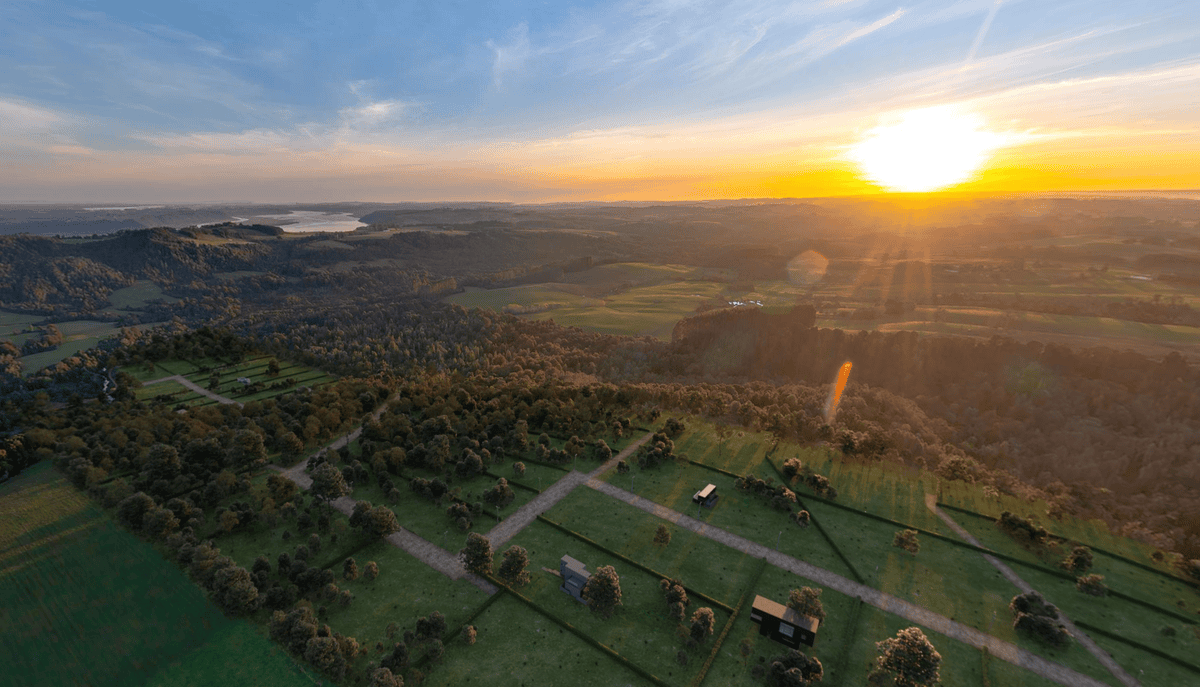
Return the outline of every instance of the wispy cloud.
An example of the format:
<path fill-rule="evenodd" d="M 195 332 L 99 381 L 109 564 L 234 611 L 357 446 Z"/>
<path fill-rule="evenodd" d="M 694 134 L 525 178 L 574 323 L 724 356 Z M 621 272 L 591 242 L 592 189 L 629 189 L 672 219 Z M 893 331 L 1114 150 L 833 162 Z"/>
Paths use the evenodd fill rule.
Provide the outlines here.
<path fill-rule="evenodd" d="M 528 23 L 522 22 L 511 30 L 504 41 L 499 43 L 489 40 L 486 44 L 492 51 L 494 55 L 492 70 L 493 83 L 496 88 L 501 88 L 504 80 L 508 75 L 519 73 L 533 54 L 529 38 Z"/>

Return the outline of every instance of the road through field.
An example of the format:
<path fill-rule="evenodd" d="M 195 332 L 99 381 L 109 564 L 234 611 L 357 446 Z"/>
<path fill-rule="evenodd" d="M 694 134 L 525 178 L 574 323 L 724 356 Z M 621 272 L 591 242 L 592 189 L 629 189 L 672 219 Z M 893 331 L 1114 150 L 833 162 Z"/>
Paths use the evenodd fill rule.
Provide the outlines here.
<path fill-rule="evenodd" d="M 1015 645 L 901 599 L 730 533 L 648 500 L 593 477 L 586 482 L 589 487 L 712 540 L 759 558 L 781 569 L 810 579 L 883 610 L 980 649 L 987 648 L 992 655 L 1060 684 L 1072 687 L 1108 687 L 1105 683 L 1033 654 Z"/>
<path fill-rule="evenodd" d="M 574 470 L 543 491 L 535 498 L 498 524 L 486 535 L 495 551 L 504 545 L 525 527 L 568 495 L 576 487 L 594 478 L 615 467 L 619 461 L 626 459 L 653 436 L 653 431 L 631 443 L 599 467 L 586 474 Z"/>
<path fill-rule="evenodd" d="M 209 390 L 202 388 L 181 375 L 175 375 L 144 382 L 142 386 L 148 386 L 169 381 L 175 381 L 193 391 L 209 398 L 221 404 L 234 404 L 240 407 L 244 404 L 217 394 Z"/>
<path fill-rule="evenodd" d="M 1075 639 L 1082 645 L 1121 682 L 1128 687 L 1138 687 L 1138 681 L 1129 674 L 1106 652 L 1100 647 L 1085 633 L 1077 628 L 1060 609 L 1058 618 Z M 984 548 L 982 544 L 964 528 L 959 525 L 946 513 L 937 507 L 937 497 L 933 494 L 926 494 L 926 506 L 960 537 L 975 546 Z M 992 565 L 1007 579 L 1024 593 L 1033 591 L 1032 587 L 1015 573 L 1011 568 L 991 555 L 984 554 L 984 558 Z"/>

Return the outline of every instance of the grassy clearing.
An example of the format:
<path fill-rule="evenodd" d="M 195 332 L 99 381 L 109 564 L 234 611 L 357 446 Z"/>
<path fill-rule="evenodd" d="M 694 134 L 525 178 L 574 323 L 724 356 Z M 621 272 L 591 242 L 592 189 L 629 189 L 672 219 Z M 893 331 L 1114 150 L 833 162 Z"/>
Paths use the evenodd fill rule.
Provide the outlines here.
<path fill-rule="evenodd" d="M 1016 635 L 1006 623 L 1009 616 L 1008 603 L 1019 591 L 979 554 L 933 538 L 920 538 L 921 550 L 915 557 L 891 546 L 897 527 L 819 503 L 807 503 L 810 511 L 860 572 L 866 584 L 925 608 L 1008 641 L 1017 641 Z"/>
<path fill-rule="evenodd" d="M 1171 662 L 1159 658 L 1121 642 L 1092 633 L 1092 639 L 1107 652 L 1129 673 L 1145 687 L 1174 687 L 1200 683 L 1200 675 Z M 1163 650 L 1162 642 L 1170 643 L 1170 639 L 1160 636 L 1150 645 Z M 1193 652 L 1187 660 L 1195 664 L 1197 653 Z"/>
<path fill-rule="evenodd" d="M 390 641 L 386 635 L 386 626 L 395 621 L 403 629 L 413 629 L 417 618 L 438 610 L 446 616 L 448 631 L 462 624 L 474 609 L 485 601 L 488 595 L 466 580 L 451 580 L 402 550 L 385 541 L 377 541 L 353 556 L 361 572 L 367 561 L 374 561 L 379 565 L 380 573 L 377 579 L 369 582 L 361 577 L 354 581 L 345 581 L 340 563 L 334 566 L 336 583 L 341 589 L 351 591 L 355 598 L 349 607 L 330 609 L 328 623 L 336 630 L 373 648 L 378 640 L 389 648 L 392 641 L 400 641 L 399 635 Z"/>
<path fill-rule="evenodd" d="M 838 492 L 837 502 L 864 511 L 943 534 L 951 534 L 945 525 L 924 503 L 925 494 L 936 492 L 937 478 L 928 472 L 889 463 L 852 461 L 833 451 L 818 452 L 808 448 L 808 460 L 803 453 L 785 445 L 770 459 L 781 468 L 784 460 L 793 456 L 799 457 L 816 472 L 827 477 Z M 806 494 L 810 491 L 802 485 L 796 485 L 797 493 Z"/>
<path fill-rule="evenodd" d="M 44 317 L 40 316 L 9 312 L 0 310 L 0 336 L 7 338 L 14 334 L 19 333 L 25 330 L 44 319 Z"/>
<path fill-rule="evenodd" d="M 1054 521 L 1039 516 L 1051 508 L 1045 501 L 1028 502 L 1009 495 L 986 496 L 980 487 L 960 482 L 941 482 L 939 486 L 939 500 L 946 503 L 997 519 L 1003 511 L 1007 510 L 1024 516 L 1030 514 L 1053 534 L 1086 544 L 1099 547 L 1171 574 L 1175 574 L 1168 564 L 1155 562 L 1152 555 L 1157 551 L 1154 547 L 1114 533 L 1100 520 L 1083 520 L 1069 517 Z M 952 516 L 957 518 L 959 514 L 955 511 Z"/>
<path fill-rule="evenodd" d="M 163 396 L 167 402 L 178 402 L 181 397 L 193 393 L 192 391 L 177 381 L 169 380 L 151 385 L 142 387 L 136 390 L 135 395 L 137 399 L 142 401 L 154 399 Z"/>
<path fill-rule="evenodd" d="M 3 516 L 0 520 L 0 625 L 21 631 L 8 633 L 0 657 L 13 684 L 62 685 L 91 684 L 141 684 L 165 666 L 182 659 L 231 625 L 191 582 L 153 548 L 116 527 L 112 520 L 66 483 L 47 463 L 39 464 L 0 489 Z M 262 644 L 260 654 L 269 655 L 267 644 Z"/>
<path fill-rule="evenodd" d="M 569 307 L 585 307 L 600 304 L 596 300 L 556 288 L 556 284 L 534 284 L 495 289 L 468 289 L 461 293 L 448 296 L 445 302 L 467 308 L 480 308 L 501 312 L 512 306 L 524 309 L 527 313 L 539 309 L 547 310 Z"/>
<path fill-rule="evenodd" d="M 489 687 L 531 687 L 543 685 L 569 685 L 583 687 L 640 687 L 649 683 L 610 657 L 562 629 L 559 625 L 509 595 L 497 601 L 473 622 L 478 632 L 477 643 L 471 647 L 456 641 L 450 645 L 441 663 L 431 669 L 425 684 L 439 686 L 485 685 Z"/>
<path fill-rule="evenodd" d="M 1195 662 L 1195 656 L 1200 655 L 1200 639 L 1193 631 L 1194 626 L 1186 626 L 1172 617 L 1130 602 L 1110 597 L 1095 599 L 1076 590 L 1073 582 L 1025 566 L 1015 566 L 1013 570 L 1070 617 L 1150 646 L 1182 659 Z M 1198 606 L 1196 594 L 1181 584 L 1102 555 L 1095 558 L 1095 565 L 1089 572 L 1104 575 L 1106 584 L 1115 589 L 1158 606 L 1169 608 L 1177 612 L 1192 614 Z M 1041 561 L 1018 545 L 989 521 L 956 514 L 958 521 L 986 546 L 1028 560 L 1055 565 L 1057 561 Z M 1176 628 L 1176 636 L 1167 638 L 1160 631 L 1167 626 Z M 1149 660 L 1158 662 L 1162 660 L 1150 656 Z"/>
<path fill-rule="evenodd" d="M 688 586 L 731 606 L 735 606 L 757 564 L 757 559 L 682 528 L 677 527 L 630 505 L 588 488 L 578 488 L 547 512 L 546 517 L 663 574 L 680 579 Z M 665 546 L 654 545 L 653 538 L 658 525 L 666 524 L 672 535 L 671 542 Z"/>
<path fill-rule="evenodd" d="M 1193 614 L 1200 610 L 1200 596 L 1191 588 L 1176 578 L 1152 573 L 1121 560 L 1099 553 L 1094 553 L 1094 566 L 1089 572 L 1104 575 L 1106 584 L 1112 588 L 1151 604 L 1187 614 Z M 995 523 L 984 518 L 975 517 L 958 512 L 950 512 L 956 521 L 974 535 L 986 547 L 1024 560 L 1054 568 L 1069 553 L 1071 545 L 1037 554 L 1027 549 L 997 527 Z M 1024 575 L 1027 568 L 1016 566 L 1018 574 Z"/>
<path fill-rule="evenodd" d="M 764 661 L 768 663 L 776 656 L 783 654 L 788 648 L 758 634 L 760 627 L 749 619 L 749 607 L 755 595 L 760 595 L 780 603 L 786 603 L 791 590 L 806 586 L 820 588 L 820 584 L 768 565 L 727 637 L 705 681 L 705 685 L 753 684 L 750 672 L 752 666 Z M 859 630 L 851 620 L 857 599 L 826 589 L 821 596 L 827 619 L 819 628 L 814 647 L 800 647 L 805 654 L 819 658 L 825 670 L 824 684 L 865 684 L 865 681 L 847 682 L 839 672 L 843 654 Z M 749 640 L 753 652 L 748 659 L 741 656 L 739 647 L 744 640 Z"/>
<path fill-rule="evenodd" d="M 404 478 L 392 477 L 393 482 L 402 493 L 398 504 L 390 504 L 377 483 L 355 486 L 351 498 L 360 501 L 368 501 L 375 505 L 388 505 L 394 511 L 401 526 L 423 538 L 451 551 L 457 551 L 463 547 L 469 532 L 485 534 L 497 524 L 496 518 L 491 515 L 497 513 L 496 509 L 485 504 L 483 513 L 476 515 L 473 519 L 473 525 L 468 532 L 462 532 L 445 512 L 451 503 L 447 500 L 436 504 L 418 495 L 408 488 L 408 480 L 415 475 L 430 479 L 433 474 L 422 471 L 408 471 Z M 481 493 L 495 484 L 496 480 L 484 475 L 475 477 L 469 480 L 456 479 L 448 485 L 452 490 L 459 489 L 458 496 L 468 503 L 482 501 Z M 498 511 L 500 518 L 508 517 L 536 495 L 531 492 L 514 488 L 514 502 Z"/>
<path fill-rule="evenodd" d="M 612 648 L 636 665 L 672 683 L 684 683 L 698 671 L 703 662 L 703 647 L 693 652 L 687 667 L 676 663 L 676 653 L 683 647 L 683 639 L 678 635 L 676 622 L 667 615 L 667 609 L 658 585 L 659 579 L 543 523 L 535 521 L 519 533 L 510 544 L 524 546 L 529 553 L 531 582 L 520 592 L 553 614 L 580 629 L 587 635 Z M 622 605 L 611 619 L 604 620 L 561 590 L 559 577 L 541 571 L 543 567 L 557 571 L 560 558 L 567 554 L 585 563 L 591 572 L 604 565 L 613 565 L 621 579 Z M 713 608 L 718 630 L 728 618 L 728 613 Z M 693 609 L 702 605 L 693 602 Z"/>
<path fill-rule="evenodd" d="M 139 280 L 134 285 L 113 291 L 109 296 L 109 301 L 114 309 L 121 310 L 139 310 L 154 301 L 161 300 L 167 303 L 178 303 L 179 299 L 167 296 L 158 285 L 146 280 Z"/>
<path fill-rule="evenodd" d="M 616 486 L 633 491 L 640 496 L 688 515 L 770 548 L 778 547 L 781 552 L 848 577 L 853 575 L 815 528 L 803 529 L 787 519 L 786 513 L 772 509 L 765 501 L 735 489 L 733 478 L 689 464 L 669 463 L 650 471 L 635 469 L 626 475 L 620 475 L 611 470 L 602 478 Z M 721 497 L 713 510 L 698 508 L 691 501 L 693 493 L 709 483 L 715 484 Z"/>

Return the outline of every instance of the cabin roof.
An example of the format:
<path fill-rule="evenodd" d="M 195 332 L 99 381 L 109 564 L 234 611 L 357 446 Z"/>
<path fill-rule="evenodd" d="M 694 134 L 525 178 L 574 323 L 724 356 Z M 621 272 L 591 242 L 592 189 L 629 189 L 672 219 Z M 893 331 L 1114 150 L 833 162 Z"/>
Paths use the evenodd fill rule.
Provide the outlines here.
<path fill-rule="evenodd" d="M 790 608 L 765 597 L 756 595 L 752 607 L 753 609 L 782 620 L 792 625 L 816 633 L 820 621 L 810 616 L 802 615 Z"/>

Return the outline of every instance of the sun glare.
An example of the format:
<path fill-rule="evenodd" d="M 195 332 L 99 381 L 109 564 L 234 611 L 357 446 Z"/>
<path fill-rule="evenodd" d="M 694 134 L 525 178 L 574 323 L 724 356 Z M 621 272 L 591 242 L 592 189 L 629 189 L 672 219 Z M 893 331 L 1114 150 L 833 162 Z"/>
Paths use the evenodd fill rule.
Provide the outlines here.
<path fill-rule="evenodd" d="M 904 113 L 896 123 L 869 130 L 867 137 L 851 149 L 850 156 L 858 164 L 869 179 L 891 191 L 906 192 L 923 192 L 943 189 L 966 181 L 986 162 L 992 151 L 999 147 L 1001 135 L 983 129 L 983 119 L 974 113 L 963 113 L 950 106 L 938 106 Z"/>

